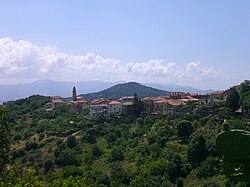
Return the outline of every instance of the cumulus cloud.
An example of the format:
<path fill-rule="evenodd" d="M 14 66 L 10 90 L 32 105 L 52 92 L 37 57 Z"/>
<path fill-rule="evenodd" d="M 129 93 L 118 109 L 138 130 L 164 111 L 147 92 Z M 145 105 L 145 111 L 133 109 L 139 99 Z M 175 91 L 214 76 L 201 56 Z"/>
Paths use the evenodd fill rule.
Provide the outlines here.
<path fill-rule="evenodd" d="M 152 59 L 145 62 L 134 62 L 122 63 L 119 59 L 109 58 L 105 58 L 99 55 L 93 53 L 89 53 L 81 55 L 73 55 L 60 52 L 55 46 L 47 46 L 43 47 L 35 45 L 31 42 L 22 40 L 18 41 L 14 41 L 10 38 L 2 38 L 0 41 L 0 84 L 9 83 L 31 82 L 35 80 L 47 78 L 59 81 L 69 81 L 92 80 L 114 81 L 121 80 L 147 82 L 169 82 L 179 80 L 179 81 L 188 79 L 192 79 L 197 81 L 205 79 L 213 79 L 224 78 L 224 73 L 213 68 L 205 68 L 198 62 L 192 62 L 186 65 L 187 66 L 179 69 L 175 63 L 167 63 L 162 59 Z"/>

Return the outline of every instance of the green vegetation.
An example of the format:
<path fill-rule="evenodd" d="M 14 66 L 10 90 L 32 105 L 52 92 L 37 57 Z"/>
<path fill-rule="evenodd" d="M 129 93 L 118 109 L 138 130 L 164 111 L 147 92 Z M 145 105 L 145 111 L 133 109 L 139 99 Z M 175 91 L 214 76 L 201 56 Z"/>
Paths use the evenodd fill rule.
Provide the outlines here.
<path fill-rule="evenodd" d="M 238 92 L 235 88 L 231 88 L 229 91 L 229 94 L 227 98 L 226 103 L 230 111 L 233 112 L 239 108 L 240 106 L 240 96 Z"/>
<path fill-rule="evenodd" d="M 10 132 L 10 128 L 8 122 L 8 112 L 6 108 L 4 107 L 5 108 L 0 108 L 0 175 L 3 171 L 3 168 L 4 170 L 6 164 L 8 163 L 9 159 L 10 144 L 9 140 Z"/>
<path fill-rule="evenodd" d="M 128 115 L 112 116 L 112 118 L 105 118 L 101 116 L 97 119 L 89 119 L 84 110 L 72 113 L 69 105 L 63 105 L 57 110 L 48 110 L 49 97 L 35 96 L 13 102 L 6 103 L 10 113 L 5 113 L 6 109 L 1 109 L 1 133 L 1 141 L 6 143 L 0 148 L 6 150 L 4 155 L 1 154 L 1 168 L 3 168 L 0 179 L 0 186 L 47 186 L 135 186 L 246 186 L 246 183 L 238 183 L 228 176 L 228 173 L 222 173 L 223 167 L 229 168 L 238 166 L 236 162 L 238 157 L 227 150 L 226 142 L 235 140 L 234 138 L 224 139 L 221 144 L 219 150 L 223 150 L 231 156 L 222 163 L 222 154 L 216 150 L 216 137 L 223 129 L 222 123 L 226 117 L 228 121 L 228 129 L 240 129 L 247 130 L 247 94 L 240 93 L 240 102 L 244 103 L 246 115 L 239 116 L 230 112 L 229 106 L 203 107 L 210 115 L 205 115 L 201 112 L 197 115 L 191 115 L 192 110 L 198 104 L 190 103 L 182 108 L 179 116 L 167 116 L 140 114 L 140 101 L 135 99 L 134 109 L 138 110 L 138 114 Z M 245 151 L 248 155 L 248 148 L 238 151 L 239 155 Z M 235 141 L 235 147 L 243 142 Z M 9 124 L 5 114 L 9 115 Z M 247 90 L 244 85 L 242 89 Z"/>
<path fill-rule="evenodd" d="M 137 92 L 138 97 L 142 98 L 145 97 L 155 97 L 159 96 L 166 95 L 169 93 L 166 91 L 161 90 L 145 86 L 135 82 L 130 82 L 128 83 L 120 84 L 113 86 L 112 87 L 99 92 L 81 95 L 82 96 L 87 99 L 102 98 L 107 98 L 111 97 L 115 99 L 118 99 L 124 96 L 133 96 L 135 92 L 136 94 Z"/>
<path fill-rule="evenodd" d="M 224 156 L 223 159 L 223 171 L 227 177 L 233 180 L 237 181 L 250 182 L 250 166 L 249 162 L 250 160 L 249 158 L 250 152 L 249 148 L 250 144 L 250 132 L 245 131 L 241 130 L 227 130 L 227 131 L 220 133 L 216 141 L 216 147 L 219 152 Z"/>
<path fill-rule="evenodd" d="M 240 89 L 240 91 L 241 103 L 243 107 L 244 112 L 247 114 L 249 114 L 250 112 L 250 82 L 249 80 L 245 80 L 242 84 L 241 82 Z"/>

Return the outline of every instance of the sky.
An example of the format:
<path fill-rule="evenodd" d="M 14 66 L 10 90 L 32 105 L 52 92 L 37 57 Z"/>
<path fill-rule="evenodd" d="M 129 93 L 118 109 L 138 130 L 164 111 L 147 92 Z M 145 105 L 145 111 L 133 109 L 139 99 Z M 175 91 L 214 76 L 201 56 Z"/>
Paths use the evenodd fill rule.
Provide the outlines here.
<path fill-rule="evenodd" d="M 203 1 L 191 0 L 187 1 L 181 0 L 89 0 L 75 0 L 71 1 L 65 0 L 0 0 L 0 84 L 9 84 L 26 83 L 41 79 L 49 79 L 59 81 L 86 81 L 90 80 L 113 81 L 134 81 L 144 83 L 159 83 L 187 85 L 203 89 L 211 88 L 216 89 L 224 89 L 250 78 L 250 10 L 250 1 L 217 0 Z"/>

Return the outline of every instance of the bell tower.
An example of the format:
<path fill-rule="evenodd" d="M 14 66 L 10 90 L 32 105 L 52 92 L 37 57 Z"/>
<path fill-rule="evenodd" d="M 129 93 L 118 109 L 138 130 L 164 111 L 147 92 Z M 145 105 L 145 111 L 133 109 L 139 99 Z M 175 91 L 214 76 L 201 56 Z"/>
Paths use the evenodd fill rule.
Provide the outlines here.
<path fill-rule="evenodd" d="M 76 92 L 76 88 L 74 87 L 73 86 L 72 96 L 72 100 L 75 101 L 77 100 Z"/>

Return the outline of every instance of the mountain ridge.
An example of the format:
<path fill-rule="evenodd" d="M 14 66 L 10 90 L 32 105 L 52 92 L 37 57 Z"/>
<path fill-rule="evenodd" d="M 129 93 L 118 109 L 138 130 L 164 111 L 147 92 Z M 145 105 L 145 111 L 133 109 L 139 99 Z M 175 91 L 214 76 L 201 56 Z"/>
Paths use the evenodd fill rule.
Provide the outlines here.
<path fill-rule="evenodd" d="M 73 86 L 75 86 L 77 90 L 78 95 L 83 94 L 99 92 L 103 90 L 111 87 L 118 84 L 125 83 L 125 81 L 108 82 L 98 81 L 89 81 L 67 82 L 59 82 L 47 79 L 43 79 L 30 83 L 19 84 L 9 85 L 0 85 L 0 104 L 7 101 L 20 99 L 23 98 L 28 97 L 32 95 L 38 94 L 47 96 L 58 95 L 65 97 L 70 97 L 71 95 Z M 161 90 L 170 91 L 179 91 L 194 93 L 198 93 L 202 94 L 211 92 L 214 90 L 202 90 L 191 87 L 175 85 L 175 88 L 173 85 L 157 83 L 141 83 L 146 86 L 147 86 Z M 193 92 L 192 91 L 193 88 Z"/>
<path fill-rule="evenodd" d="M 140 98 L 147 97 L 155 97 L 163 95 L 168 95 L 169 93 L 170 92 L 166 91 L 150 87 L 144 85 L 136 82 L 127 82 L 129 83 L 118 84 L 109 88 L 106 89 L 99 92 L 92 93 L 86 94 L 80 94 L 80 96 L 82 96 L 87 99 L 103 98 L 107 98 L 110 97 L 114 99 L 118 99 L 124 96 L 132 96 L 136 93 L 138 97 L 142 97 Z"/>

